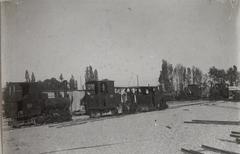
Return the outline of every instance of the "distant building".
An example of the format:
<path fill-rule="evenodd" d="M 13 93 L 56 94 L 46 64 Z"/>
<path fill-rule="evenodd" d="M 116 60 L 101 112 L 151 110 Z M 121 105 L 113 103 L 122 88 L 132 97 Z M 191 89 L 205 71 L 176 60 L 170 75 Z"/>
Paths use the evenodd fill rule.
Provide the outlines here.
<path fill-rule="evenodd" d="M 229 86 L 228 89 L 229 95 L 229 99 L 232 100 L 240 100 L 240 87 L 234 86 Z"/>

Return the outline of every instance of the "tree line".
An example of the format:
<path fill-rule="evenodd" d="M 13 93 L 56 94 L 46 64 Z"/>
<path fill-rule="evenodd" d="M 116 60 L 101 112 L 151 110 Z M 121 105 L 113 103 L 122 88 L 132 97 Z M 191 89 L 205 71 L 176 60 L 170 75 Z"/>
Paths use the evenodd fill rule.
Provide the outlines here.
<path fill-rule="evenodd" d="M 182 91 L 184 88 L 185 87 L 191 84 L 200 84 L 202 83 L 203 75 L 202 71 L 197 67 L 195 66 L 190 67 L 186 67 L 181 64 L 177 64 L 175 67 L 171 64 L 165 60 L 162 60 L 162 69 L 160 72 L 159 80 L 158 80 L 164 91 L 169 92 L 178 91 Z"/>
<path fill-rule="evenodd" d="M 98 81 L 98 73 L 97 69 L 94 69 L 94 71 L 91 65 L 90 65 L 86 67 L 85 76 L 85 82 L 92 81 Z"/>
<path fill-rule="evenodd" d="M 70 77 L 69 81 L 64 79 L 63 74 L 62 76 L 62 72 L 59 76 L 59 80 L 54 77 L 50 78 L 51 79 L 46 79 L 42 81 L 41 80 L 37 81 L 37 82 L 42 90 L 77 90 L 78 88 L 77 79 L 76 81 L 73 75 L 71 75 L 71 79 Z M 32 83 L 36 82 L 35 76 L 33 72 L 30 79 L 30 77 L 27 69 L 25 72 L 25 82 Z"/>
<path fill-rule="evenodd" d="M 76 81 L 74 77 L 72 74 L 69 80 L 64 79 L 63 75 L 61 72 L 58 79 L 54 77 L 50 78 L 51 79 L 46 79 L 42 81 L 41 80 L 37 81 L 39 84 L 41 88 L 41 89 L 46 90 L 76 90 L 78 89 L 78 85 L 77 80 Z M 86 67 L 85 76 L 85 82 L 90 81 L 98 80 L 98 73 L 97 69 L 93 69 L 91 65 L 90 65 Z M 36 79 L 34 74 L 32 71 L 31 78 L 27 69 L 25 72 L 25 82 L 32 83 L 36 82 Z"/>
<path fill-rule="evenodd" d="M 212 87 L 218 84 L 224 84 L 232 86 L 236 86 L 240 85 L 240 73 L 235 65 L 234 65 L 226 70 L 222 69 L 219 69 L 214 66 L 210 67 L 208 72 L 204 73 L 201 69 L 195 66 L 188 67 L 181 65 L 183 64 L 178 64 L 174 66 L 166 60 L 163 59 L 162 62 L 160 74 L 158 80 L 163 91 L 171 93 L 174 92 L 181 93 L 189 85 L 198 85 L 204 87 L 208 86 Z M 43 89 L 62 90 L 74 90 L 78 89 L 78 84 L 73 75 L 72 74 L 69 80 L 64 79 L 62 72 L 57 80 L 55 77 L 41 81 L 37 81 L 42 85 Z M 98 73 L 97 69 L 95 69 L 90 65 L 85 68 L 85 82 L 92 81 L 98 81 Z M 34 74 L 32 71 L 31 78 L 27 69 L 25 72 L 25 78 L 26 82 L 37 82 Z"/>
<path fill-rule="evenodd" d="M 208 72 L 207 73 L 203 73 L 198 67 L 194 66 L 190 67 L 186 67 L 181 64 L 177 64 L 175 67 L 171 64 L 165 60 L 163 58 L 162 63 L 162 68 L 160 72 L 159 80 L 158 80 L 162 88 L 165 92 L 176 92 L 181 93 L 184 89 L 186 87 L 191 84 L 203 86 L 213 86 L 217 84 L 225 84 L 231 86 L 236 86 L 240 85 L 240 73 L 235 65 L 226 70 L 222 69 L 219 69 L 215 67 L 210 67 Z"/>

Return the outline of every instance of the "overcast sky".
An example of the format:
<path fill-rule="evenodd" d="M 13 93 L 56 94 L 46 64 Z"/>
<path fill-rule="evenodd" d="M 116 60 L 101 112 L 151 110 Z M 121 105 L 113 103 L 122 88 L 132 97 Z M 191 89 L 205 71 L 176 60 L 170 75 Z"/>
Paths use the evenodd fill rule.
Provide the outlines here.
<path fill-rule="evenodd" d="M 84 82 L 84 73 L 86 65 L 91 65 L 98 70 L 100 79 L 106 78 L 115 80 L 117 85 L 136 85 L 136 75 L 139 75 L 140 84 L 145 85 L 149 83 L 156 86 L 161 67 L 161 60 L 165 59 L 174 65 L 180 63 L 186 66 L 190 66 L 194 65 L 200 68 L 205 72 L 212 66 L 225 69 L 233 65 L 237 65 L 239 60 L 238 53 L 237 21 L 239 17 L 236 9 L 231 9 L 232 7 L 228 0 L 135 0 L 20 0 L 5 2 L 2 12 L 3 17 L 2 64 L 3 82 L 8 81 L 24 81 L 24 75 L 26 68 L 30 73 L 34 72 L 37 80 L 41 80 L 52 77 L 58 78 L 61 72 L 65 79 L 69 79 L 72 73 L 79 82 L 81 77 Z"/>

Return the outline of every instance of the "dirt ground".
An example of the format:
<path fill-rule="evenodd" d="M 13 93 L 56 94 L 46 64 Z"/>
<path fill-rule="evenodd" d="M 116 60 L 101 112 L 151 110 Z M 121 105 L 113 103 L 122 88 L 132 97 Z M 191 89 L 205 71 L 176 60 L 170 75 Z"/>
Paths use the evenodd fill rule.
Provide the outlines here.
<path fill-rule="evenodd" d="M 8 128 L 5 121 L 3 129 L 3 147 L 4 154 L 45 154 L 50 153 L 63 154 L 70 153 L 96 154 L 100 153 L 109 154 L 170 154 L 183 153 L 179 150 L 183 147 L 197 150 L 201 150 L 200 146 L 203 144 L 223 149 L 240 153 L 240 146 L 232 141 L 235 139 L 229 136 L 231 131 L 240 131 L 240 127 L 235 125 L 196 124 L 188 124 L 183 122 L 195 119 L 205 120 L 240 121 L 240 102 L 208 101 L 187 101 L 185 102 L 169 102 L 169 109 L 158 111 L 126 115 L 90 119 L 86 116 L 74 117 L 74 121 L 57 124 L 51 124 L 42 126 L 13 129 Z M 211 152 L 206 151 L 202 152 L 207 154 Z"/>

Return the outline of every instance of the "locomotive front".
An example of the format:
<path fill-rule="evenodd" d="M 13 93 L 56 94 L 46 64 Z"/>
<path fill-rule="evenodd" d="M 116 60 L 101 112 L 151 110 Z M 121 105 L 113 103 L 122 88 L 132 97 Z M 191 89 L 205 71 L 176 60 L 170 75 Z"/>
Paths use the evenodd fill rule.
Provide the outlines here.
<path fill-rule="evenodd" d="M 119 112 L 120 100 L 120 96 L 119 94 L 115 94 L 114 89 L 114 81 L 108 80 L 104 79 L 106 80 L 96 81 L 90 81 L 86 82 L 86 89 L 84 98 L 81 101 L 81 105 L 82 103 L 85 107 L 86 113 L 88 115 L 90 115 L 90 117 L 96 117 L 110 114 L 113 115 L 118 114 Z"/>

